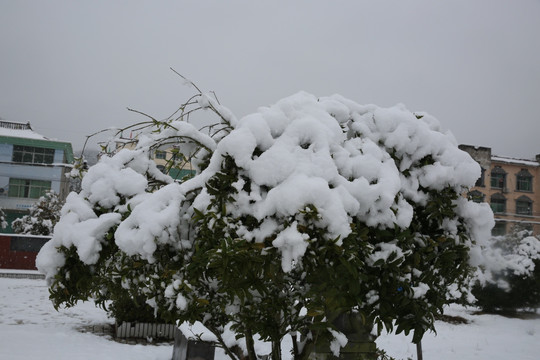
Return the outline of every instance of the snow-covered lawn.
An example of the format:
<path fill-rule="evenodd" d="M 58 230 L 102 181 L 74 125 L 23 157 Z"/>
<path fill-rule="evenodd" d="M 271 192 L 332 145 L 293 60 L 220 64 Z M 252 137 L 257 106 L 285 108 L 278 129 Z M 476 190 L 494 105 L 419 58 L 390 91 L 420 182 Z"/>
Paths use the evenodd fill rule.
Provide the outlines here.
<path fill-rule="evenodd" d="M 80 328 L 112 322 L 103 311 L 94 307 L 93 303 L 82 303 L 71 309 L 63 309 L 56 313 L 48 298 L 47 286 L 43 280 L 0 278 L 0 359 L 5 360 L 27 359 L 58 360 L 96 359 L 105 360 L 140 359 L 169 360 L 172 355 L 172 345 L 131 345 L 115 342 L 109 337 L 87 332 L 81 332 Z M 437 321 L 438 335 L 427 334 L 423 341 L 424 360 L 458 360 L 487 359 L 492 360 L 503 359 L 536 360 L 540 358 L 540 319 L 521 320 L 489 315 L 472 315 L 470 311 L 457 307 L 451 307 L 446 314 L 461 316 L 471 321 L 466 325 L 454 325 Z M 416 358 L 416 349 L 408 337 L 392 335 L 383 335 L 377 342 L 379 346 L 398 359 Z"/>
<path fill-rule="evenodd" d="M 50 360 L 59 360 L 63 359 L 78 360 L 86 359 L 115 360 L 129 359 L 134 360 L 169 360 L 172 356 L 172 345 L 133 345 L 123 344 L 112 340 L 108 337 L 80 331 L 82 327 L 98 324 L 111 323 L 104 311 L 95 307 L 93 303 L 80 303 L 74 308 L 55 311 L 48 297 L 48 290 L 44 280 L 0 278 L 0 359 L 5 360 L 31 359 Z"/>
<path fill-rule="evenodd" d="M 466 318 L 470 323 L 455 325 L 440 321 L 436 322 L 437 334 L 431 333 L 426 334 L 422 342 L 424 360 L 506 360 L 510 359 L 529 360 L 540 360 L 540 318 L 524 320 L 493 315 L 472 315 L 472 312 L 458 306 L 452 306 L 444 314 Z M 411 335 L 407 338 L 402 335 L 389 334 L 381 337 L 376 341 L 379 347 L 386 350 L 388 354 L 398 359 L 416 359 L 416 346 L 411 343 Z"/>

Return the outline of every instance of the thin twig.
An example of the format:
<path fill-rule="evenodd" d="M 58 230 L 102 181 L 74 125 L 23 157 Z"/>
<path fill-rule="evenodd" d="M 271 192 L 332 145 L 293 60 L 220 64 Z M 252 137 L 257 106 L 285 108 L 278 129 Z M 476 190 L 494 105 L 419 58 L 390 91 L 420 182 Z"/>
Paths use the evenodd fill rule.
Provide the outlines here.
<path fill-rule="evenodd" d="M 86 136 L 86 140 L 85 141 L 81 152 L 81 156 L 85 155 L 84 154 L 85 149 L 88 142 L 90 138 L 101 133 L 108 132 L 106 131 L 111 131 L 114 129 L 108 128 L 107 129 L 103 129 L 94 133 L 90 135 Z M 116 130 L 118 130 L 117 128 Z"/>
<path fill-rule="evenodd" d="M 158 122 L 158 120 L 151 116 L 145 113 L 134 109 L 128 108 L 126 109 L 129 111 L 134 112 L 149 118 L 153 120 L 154 122 Z"/>
<path fill-rule="evenodd" d="M 170 68 L 171 70 L 179 76 L 185 81 L 192 85 L 199 93 L 200 94 L 202 94 L 202 92 L 193 82 L 182 75 L 175 70 L 171 67 Z"/>
<path fill-rule="evenodd" d="M 214 92 L 216 91 L 210 91 L 210 94 L 211 92 L 214 96 L 214 97 L 219 105 L 221 105 L 221 104 L 218 98 L 217 97 L 216 93 Z"/>

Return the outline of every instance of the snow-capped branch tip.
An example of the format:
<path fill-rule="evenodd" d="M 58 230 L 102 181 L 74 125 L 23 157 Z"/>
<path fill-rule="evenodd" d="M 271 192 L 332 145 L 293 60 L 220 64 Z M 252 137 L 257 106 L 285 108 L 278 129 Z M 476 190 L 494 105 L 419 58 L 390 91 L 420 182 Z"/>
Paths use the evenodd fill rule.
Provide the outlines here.
<path fill-rule="evenodd" d="M 208 98 L 200 101 L 199 103 L 204 102 L 206 106 L 201 106 L 201 108 L 209 108 L 220 117 L 225 125 L 228 131 L 232 131 L 233 127 L 231 123 L 231 119 L 227 115 L 223 113 L 224 108 L 222 106 L 214 90 L 208 92 L 213 95 L 214 99 Z M 187 78 L 171 67 L 170 69 L 177 75 L 182 78 L 185 84 L 194 88 L 199 93 L 195 97 L 199 96 L 202 100 L 206 96 L 198 86 L 192 81 Z M 196 109 L 192 111 L 199 110 Z M 215 103 L 212 101 L 215 100 Z"/>

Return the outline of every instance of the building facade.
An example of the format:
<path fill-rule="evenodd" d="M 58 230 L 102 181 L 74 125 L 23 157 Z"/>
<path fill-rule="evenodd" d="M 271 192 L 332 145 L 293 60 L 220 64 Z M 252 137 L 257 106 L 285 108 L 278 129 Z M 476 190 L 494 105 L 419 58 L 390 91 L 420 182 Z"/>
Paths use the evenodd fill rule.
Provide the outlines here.
<path fill-rule="evenodd" d="M 167 174 L 176 180 L 180 180 L 187 176 L 192 176 L 196 173 L 192 166 L 191 162 L 183 159 L 178 159 L 178 153 L 175 147 L 170 147 L 168 148 L 158 149 L 153 151 L 151 155 L 153 159 L 156 163 L 159 170 Z"/>
<path fill-rule="evenodd" d="M 493 230 L 493 235 L 503 235 L 509 233 L 515 225 L 532 230 L 535 235 L 540 234 L 540 155 L 536 155 L 535 160 L 525 160 L 491 155 L 491 148 L 466 145 L 460 145 L 461 149 L 468 152 L 479 164 L 483 171 L 475 186 L 468 194 L 475 201 L 489 203 L 494 213 L 496 224 Z"/>
<path fill-rule="evenodd" d="M 73 151 L 70 143 L 51 140 L 33 131 L 29 123 L 25 124 L 0 120 L 0 206 L 3 210 L 9 225 L 14 220 L 27 214 L 30 207 L 42 196 L 48 191 L 52 190 L 59 194 L 60 199 L 66 199 L 70 185 L 66 174 L 71 171 L 71 165 L 73 161 Z M 9 226 L 1 232 L 11 232 L 11 227 Z"/>

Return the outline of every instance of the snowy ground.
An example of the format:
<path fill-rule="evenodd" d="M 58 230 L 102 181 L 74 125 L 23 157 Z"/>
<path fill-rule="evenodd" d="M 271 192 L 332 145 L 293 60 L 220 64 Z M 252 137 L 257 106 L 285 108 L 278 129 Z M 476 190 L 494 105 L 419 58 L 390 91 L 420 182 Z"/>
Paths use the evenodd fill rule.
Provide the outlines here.
<path fill-rule="evenodd" d="M 540 318 L 524 320 L 493 315 L 473 315 L 464 308 L 456 306 L 448 309 L 444 314 L 463 317 L 469 320 L 469 324 L 461 324 L 455 325 L 440 321 L 436 323 L 437 335 L 430 333 L 426 334 L 422 340 L 423 356 L 425 360 L 506 360 L 510 359 L 529 360 L 540 360 Z M 416 346 L 411 343 L 411 336 L 396 335 L 392 334 L 380 337 L 377 341 L 379 347 L 386 350 L 388 354 L 398 359 L 416 359 Z"/>
<path fill-rule="evenodd" d="M 91 325 L 97 325 L 111 322 L 102 310 L 96 308 L 90 303 L 83 303 L 72 309 L 55 311 L 48 299 L 47 288 L 43 280 L 0 278 L 0 359 L 5 360 L 31 359 L 58 360 L 98 359 L 103 360 L 141 359 L 168 360 L 172 355 L 172 346 L 168 344 L 156 345 L 131 345 L 115 342 L 109 337 L 81 331 Z M 470 323 L 466 325 L 454 325 L 441 322 L 437 323 L 438 335 L 429 334 L 423 339 L 424 359 L 429 360 L 459 360 L 486 359 L 493 360 L 504 359 L 535 360 L 540 357 L 540 319 L 521 320 L 489 315 L 474 315 L 461 308 L 454 307 L 448 310 L 448 315 L 458 315 L 468 319 Z M 377 342 L 379 346 L 398 359 L 416 359 L 415 346 L 405 336 L 384 335 Z"/>
<path fill-rule="evenodd" d="M 84 333 L 79 330 L 89 325 L 111 323 L 102 309 L 98 309 L 91 303 L 82 303 L 71 309 L 55 311 L 48 297 L 47 287 L 44 280 L 0 278 L 0 359 L 5 360 L 33 359 L 50 360 L 79 360 L 96 359 L 105 360 L 140 359 L 167 360 L 172 358 L 172 345 L 129 345 L 116 342 L 105 336 L 99 336 L 89 332 Z"/>

